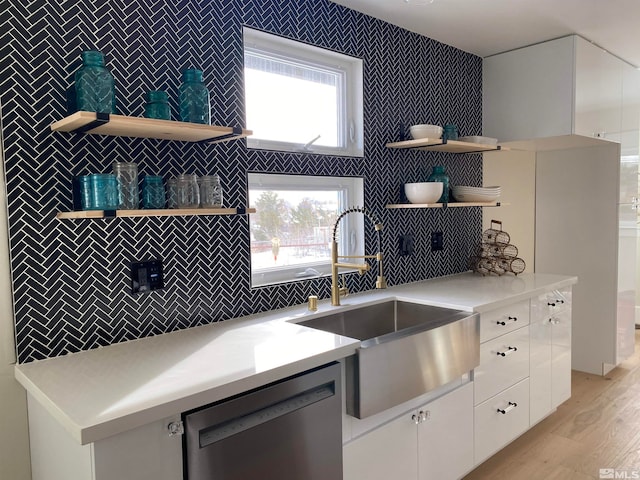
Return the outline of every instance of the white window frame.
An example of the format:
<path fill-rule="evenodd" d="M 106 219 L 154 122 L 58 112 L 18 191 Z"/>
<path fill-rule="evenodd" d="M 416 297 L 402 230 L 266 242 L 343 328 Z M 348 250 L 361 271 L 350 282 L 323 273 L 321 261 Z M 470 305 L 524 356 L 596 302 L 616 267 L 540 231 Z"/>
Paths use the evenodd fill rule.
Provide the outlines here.
<path fill-rule="evenodd" d="M 300 65 L 342 73 L 342 93 L 339 109 L 339 140 L 340 146 L 336 147 L 270 140 L 247 137 L 247 147 L 253 149 L 259 149 L 344 156 L 364 157 L 363 122 L 363 67 L 361 59 L 353 57 L 253 29 L 244 26 L 243 33 L 245 54 L 249 52 L 268 57 L 280 59 Z M 283 130 L 288 125 L 282 125 Z M 310 143 L 314 138 L 308 138 Z M 246 128 L 251 129 L 249 123 Z"/>
<path fill-rule="evenodd" d="M 273 174 L 267 173 L 250 173 L 248 175 L 248 192 L 253 187 L 274 190 L 307 190 L 311 191 L 326 190 L 342 190 L 339 207 L 339 211 L 343 211 L 350 206 L 363 205 L 364 195 L 363 177 L 341 177 Z M 258 287 L 287 282 L 299 281 L 331 274 L 331 263 L 329 259 L 323 262 L 311 262 L 287 266 L 265 268 L 254 272 L 252 261 L 251 273 L 252 287 Z M 364 255 L 364 215 L 348 215 L 341 220 L 338 231 L 338 246 L 340 255 Z M 249 197 L 250 204 L 256 199 Z M 311 274 L 312 269 L 318 273 Z"/>

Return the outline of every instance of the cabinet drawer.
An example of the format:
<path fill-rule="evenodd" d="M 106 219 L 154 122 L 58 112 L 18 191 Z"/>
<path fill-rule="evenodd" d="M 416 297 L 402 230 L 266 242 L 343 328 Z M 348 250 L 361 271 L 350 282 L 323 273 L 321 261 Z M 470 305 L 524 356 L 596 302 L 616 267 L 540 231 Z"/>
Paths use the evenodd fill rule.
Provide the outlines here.
<path fill-rule="evenodd" d="M 474 421 L 475 465 L 479 464 L 529 428 L 529 379 L 527 378 L 503 392 L 475 407 L 474 412 Z"/>
<path fill-rule="evenodd" d="M 566 288 L 549 291 L 542 294 L 532 299 L 531 307 L 533 318 L 540 318 L 549 317 L 566 310 L 571 307 L 571 287 L 566 287 Z"/>
<path fill-rule="evenodd" d="M 509 333 L 480 345 L 480 365 L 474 371 L 474 397 L 476 405 L 484 401 L 521 380 L 529 376 L 529 325 Z"/>
<path fill-rule="evenodd" d="M 480 341 L 481 343 L 522 327 L 529 324 L 530 315 L 529 308 L 529 300 L 525 300 L 481 314 L 480 327 Z"/>

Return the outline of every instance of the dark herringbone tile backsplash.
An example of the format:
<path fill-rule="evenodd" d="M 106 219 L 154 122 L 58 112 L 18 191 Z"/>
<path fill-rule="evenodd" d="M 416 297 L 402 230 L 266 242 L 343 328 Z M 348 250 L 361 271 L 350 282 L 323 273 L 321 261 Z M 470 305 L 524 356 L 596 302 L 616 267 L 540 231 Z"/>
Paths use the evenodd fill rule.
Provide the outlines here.
<path fill-rule="evenodd" d="M 454 184 L 481 185 L 481 157 L 389 150 L 383 144 L 399 139 L 401 127 L 416 123 L 456 123 L 464 134 L 481 134 L 481 59 L 324 0 L 259 1 L 221 0 L 142 1 L 54 0 L 15 2 L 0 1 L 4 26 L 0 33 L 0 99 L 9 208 L 10 238 L 18 356 L 21 363 L 304 302 L 309 294 L 329 295 L 329 278 L 258 289 L 250 288 L 248 217 L 190 217 L 58 221 L 55 212 L 71 209 L 71 180 L 74 175 L 109 171 L 112 161 L 137 161 L 141 173 L 170 176 L 187 171 L 202 174 L 219 172 L 228 206 L 246 205 L 246 171 L 305 173 L 316 175 L 356 175 L 365 177 L 365 201 L 385 223 L 383 242 L 390 285 L 464 271 L 472 245 L 481 230 L 480 209 L 407 211 L 385 210 L 384 204 L 398 202 L 402 183 L 426 179 L 433 165 L 444 164 Z M 48 126 L 65 115 L 64 90 L 69 86 L 83 49 L 101 49 L 116 80 L 120 111 L 124 114 L 142 116 L 144 91 L 164 88 L 175 99 L 182 67 L 201 67 L 212 94 L 213 122 L 225 125 L 244 125 L 242 69 L 242 25 L 254 27 L 365 59 L 365 159 L 246 150 L 244 141 L 213 145 L 53 133 Z M 160 256 L 166 263 L 166 290 L 136 297 L 128 293 L 129 261 Z M 397 256 L 397 234 L 412 233 L 416 236 L 416 255 L 410 258 Z M 433 255 L 429 248 L 429 232 L 444 230 L 446 250 Z M 349 279 L 353 291 L 372 288 L 375 278 L 372 272 L 365 277 Z"/>

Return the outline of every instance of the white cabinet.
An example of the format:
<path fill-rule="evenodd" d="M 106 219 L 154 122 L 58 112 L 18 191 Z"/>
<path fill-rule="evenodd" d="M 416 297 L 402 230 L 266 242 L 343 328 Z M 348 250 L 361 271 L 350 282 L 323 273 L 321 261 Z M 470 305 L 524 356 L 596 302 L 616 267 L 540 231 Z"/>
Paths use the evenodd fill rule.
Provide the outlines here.
<path fill-rule="evenodd" d="M 597 140 L 601 144 L 588 147 L 532 152 L 526 156 L 518 154 L 516 164 L 508 150 L 499 155 L 485 154 L 483 176 L 485 184 L 494 185 L 509 181 L 502 171 L 507 169 L 511 177 L 529 185 L 533 195 L 523 189 L 520 197 L 511 197 L 511 205 L 503 208 L 515 226 L 505 221 L 506 228 L 513 236 L 514 244 L 533 245 L 533 262 L 527 261 L 527 270 L 539 273 L 557 273 L 576 276 L 580 279 L 574 289 L 573 308 L 574 312 L 572 362 L 574 369 L 600 375 L 605 374 L 633 352 L 634 338 L 636 277 L 636 212 L 633 208 L 633 193 L 637 191 L 638 155 L 620 156 L 620 144 Z M 635 186 L 625 186 L 621 179 L 633 179 Z"/>
<path fill-rule="evenodd" d="M 571 393 L 571 289 L 554 290 L 531 300 L 531 358 L 530 381 L 531 394 L 530 399 L 530 421 L 532 425 L 538 422 L 555 410 L 559 405 L 570 397 Z"/>
<path fill-rule="evenodd" d="M 573 133 L 582 135 L 619 141 L 619 132 L 621 132 L 622 98 L 622 68 L 624 62 L 580 37 L 575 36 L 574 60 L 575 64 L 575 112 Z"/>
<path fill-rule="evenodd" d="M 471 383 L 468 383 L 447 395 L 435 400 L 421 409 L 424 419 L 418 426 L 418 480 L 439 480 L 460 478 L 472 469 L 474 460 L 473 427 L 473 388 Z M 393 475 L 389 478 L 399 478 Z"/>
<path fill-rule="evenodd" d="M 111 480 L 116 479 L 139 480 L 143 479 L 166 480 L 182 479 L 182 437 L 178 435 L 172 437 L 168 435 L 167 425 L 171 422 L 181 420 L 179 416 L 148 424 L 87 445 L 79 445 L 57 420 L 47 412 L 33 396 L 28 394 L 29 428 L 33 480 Z"/>
<path fill-rule="evenodd" d="M 417 428 L 415 417 L 418 412 L 414 411 L 398 418 L 350 442 L 343 447 L 343 458 L 344 480 L 386 480 L 392 478 L 400 480 L 416 480 L 418 476 L 417 448 Z"/>
<path fill-rule="evenodd" d="M 617 140 L 621 129 L 622 116 L 623 62 L 582 38 L 573 35 L 485 58 L 483 62 L 483 134 L 498 138 L 503 142 L 561 136 L 575 134 Z"/>
<path fill-rule="evenodd" d="M 344 446 L 344 480 L 387 480 L 391 478 L 402 480 L 443 480 L 460 478 L 473 467 L 473 385 L 468 383 L 418 409 L 411 411 L 372 431 L 352 441 Z"/>
<path fill-rule="evenodd" d="M 480 365 L 474 371 L 474 463 L 476 466 L 529 428 L 529 423 L 530 316 L 530 300 L 524 300 L 481 314 L 481 325 Z"/>
<path fill-rule="evenodd" d="M 527 378 L 506 390 L 478 405 L 474 408 L 475 424 L 474 442 L 475 446 L 475 464 L 478 465 L 529 428 L 529 379 Z"/>

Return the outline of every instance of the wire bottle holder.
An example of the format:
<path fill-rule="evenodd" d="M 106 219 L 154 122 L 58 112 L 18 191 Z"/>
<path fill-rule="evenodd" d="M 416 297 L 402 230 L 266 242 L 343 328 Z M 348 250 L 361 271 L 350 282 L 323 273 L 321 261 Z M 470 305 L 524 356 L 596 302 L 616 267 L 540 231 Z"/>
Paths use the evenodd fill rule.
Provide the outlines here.
<path fill-rule="evenodd" d="M 476 250 L 475 255 L 470 258 L 470 266 L 471 270 L 484 276 L 489 274 L 500 275 L 511 273 L 517 275 L 525 270 L 526 265 L 523 259 L 518 257 L 518 250 L 516 246 L 510 243 L 510 235 L 506 232 L 502 230 L 502 221 L 491 220 L 490 228 L 484 231 L 482 237 L 482 241 Z"/>

